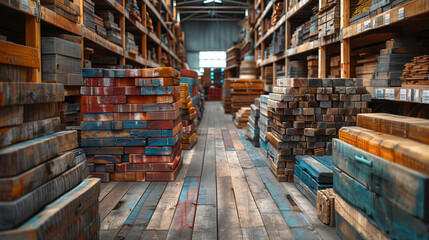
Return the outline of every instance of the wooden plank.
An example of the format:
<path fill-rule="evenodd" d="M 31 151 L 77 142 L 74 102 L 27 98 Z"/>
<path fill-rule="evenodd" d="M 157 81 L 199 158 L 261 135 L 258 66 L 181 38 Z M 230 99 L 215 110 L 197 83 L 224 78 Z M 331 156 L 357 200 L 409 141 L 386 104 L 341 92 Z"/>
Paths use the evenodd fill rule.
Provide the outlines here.
<path fill-rule="evenodd" d="M 217 239 L 217 210 L 216 205 L 208 204 L 198 204 L 196 209 L 195 220 L 194 226 L 192 234 L 192 239 Z"/>
<path fill-rule="evenodd" d="M 111 182 L 107 183 L 102 183 L 101 185 L 101 189 L 99 197 L 99 202 L 101 202 L 110 192 L 118 183 L 119 182 Z"/>
<path fill-rule="evenodd" d="M 17 44 L 0 40 L 0 63 L 20 66 L 32 68 L 40 68 L 39 56 L 38 52 L 36 48 Z"/>
<path fill-rule="evenodd" d="M 18 125 L 22 124 L 24 120 L 24 106 L 20 105 L 17 106 L 15 105 L 16 106 L 2 107 L 2 113 L 0 116 L 0 127 L 4 127 Z"/>
<path fill-rule="evenodd" d="M 88 179 L 83 181 L 80 185 L 57 200 L 46 206 L 44 210 L 34 216 L 18 228 L 12 230 L 0 232 L 0 237 L 3 239 L 30 239 L 36 236 L 40 237 L 42 239 L 48 239 L 53 238 L 65 232 L 69 226 L 74 226 L 74 218 L 63 216 L 70 216 L 79 215 L 93 205 L 96 200 L 99 193 L 100 183 L 99 179 Z M 69 233 L 73 233 L 72 229 Z"/>
<path fill-rule="evenodd" d="M 0 165 L 9 167 L 5 168 L 0 168 L 0 177 L 6 177 L 13 176 L 21 173 L 56 156 L 59 153 L 71 150 L 78 147 L 77 140 L 77 131 L 62 131 L 46 136 L 23 142 L 15 144 L 6 148 L 0 149 Z"/>
<path fill-rule="evenodd" d="M 136 182 L 128 191 L 122 198 L 114 207 L 112 211 L 108 214 L 104 220 L 102 221 L 100 229 L 104 230 L 113 229 L 119 229 L 125 222 L 129 215 L 132 211 L 142 195 L 143 195 L 149 184 L 149 182 Z"/>
<path fill-rule="evenodd" d="M 317 182 L 322 183 L 332 183 L 332 170 L 331 170 L 318 161 L 317 161 L 311 156 L 299 155 L 295 157 L 296 161 L 296 162 L 301 168 L 306 170 Z"/>
<path fill-rule="evenodd" d="M 18 82 L 0 82 L 0 106 L 7 106 L 28 104 L 41 103 L 56 102 L 60 102 L 64 101 L 64 85 L 55 83 L 40 83 Z"/>
<path fill-rule="evenodd" d="M 194 221 L 196 210 L 196 206 L 198 198 L 198 194 L 200 178 L 198 177 L 186 177 L 184 183 L 177 206 L 175 214 L 168 234 L 167 239 L 190 239 L 192 235 L 192 230 L 194 225 Z"/>
<path fill-rule="evenodd" d="M 140 238 L 145 230 L 148 223 L 162 195 L 167 184 L 166 182 L 152 182 L 147 189 L 136 205 L 123 226 L 117 235 L 117 238 L 128 239 L 140 239 Z"/>
<path fill-rule="evenodd" d="M 116 185 L 112 190 L 100 203 L 100 208 L 99 212 L 101 219 L 102 223 L 107 216 L 111 211 L 112 211 L 122 198 L 134 184 L 135 183 L 127 182 L 121 182 Z"/>
<path fill-rule="evenodd" d="M 163 240 L 167 239 L 167 237 L 168 231 L 164 230 L 148 230 L 144 232 L 141 238 L 141 240 Z"/>

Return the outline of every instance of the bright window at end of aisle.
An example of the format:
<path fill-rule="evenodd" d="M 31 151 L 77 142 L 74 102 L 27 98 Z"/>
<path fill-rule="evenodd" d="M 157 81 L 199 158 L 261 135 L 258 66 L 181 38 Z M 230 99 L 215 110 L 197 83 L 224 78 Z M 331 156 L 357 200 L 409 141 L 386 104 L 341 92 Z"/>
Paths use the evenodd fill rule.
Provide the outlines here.
<path fill-rule="evenodd" d="M 224 51 L 200 51 L 199 54 L 199 67 L 202 68 L 225 68 L 226 66 L 226 52 Z"/>

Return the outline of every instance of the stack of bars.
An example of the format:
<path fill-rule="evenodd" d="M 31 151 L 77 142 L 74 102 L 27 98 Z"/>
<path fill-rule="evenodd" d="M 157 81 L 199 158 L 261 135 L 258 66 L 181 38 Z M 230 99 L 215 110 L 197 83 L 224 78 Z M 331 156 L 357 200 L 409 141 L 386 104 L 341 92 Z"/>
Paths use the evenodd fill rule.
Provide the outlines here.
<path fill-rule="evenodd" d="M 371 95 L 367 93 L 366 87 L 362 87 L 362 79 L 346 79 L 342 78 L 334 79 L 326 79 L 288 78 L 277 82 L 278 87 L 273 87 L 273 93 L 270 93 L 268 102 L 269 112 L 269 125 L 272 131 L 267 134 L 269 141 L 269 162 L 272 170 L 279 180 L 293 181 L 293 164 L 295 160 L 294 155 L 331 155 L 331 140 L 338 135 L 337 130 L 344 126 L 354 126 L 356 123 L 356 117 L 358 113 L 366 113 L 371 111 L 367 107 L 368 103 L 371 99 Z"/>
<path fill-rule="evenodd" d="M 77 23 L 79 19 L 80 15 L 80 8 L 79 4 L 81 3 L 80 1 L 76 1 L 56 0 L 41 0 L 40 3 L 45 7 L 53 11 L 57 14 L 62 16 L 67 19 L 75 23 Z"/>
<path fill-rule="evenodd" d="M 332 156 L 314 156 L 298 155 L 294 158 L 296 162 L 294 168 L 294 183 L 297 188 L 302 194 L 307 197 L 314 207 L 317 207 L 317 191 L 332 188 L 333 184 L 333 171 Z"/>
<path fill-rule="evenodd" d="M 58 115 L 58 103 L 64 101 L 64 88 L 62 84 L 39 83 L 13 83 L 1 82 L 0 87 L 0 159 L 1 166 L 0 171 L 0 239 L 33 239 L 62 239 L 97 238 L 100 225 L 100 218 L 98 214 L 98 200 L 100 185 L 98 179 L 83 180 L 89 175 L 86 158 L 83 149 L 78 149 L 77 131 L 60 131 L 60 119 Z"/>
<path fill-rule="evenodd" d="M 413 85 L 413 84 L 422 85 L 428 85 L 429 83 L 429 55 L 422 55 L 424 56 L 419 56 L 414 58 L 412 62 L 410 63 L 405 64 L 405 66 L 401 79 L 402 79 L 404 84 L 408 84 Z"/>
<path fill-rule="evenodd" d="M 401 87 L 402 83 L 401 77 L 405 64 L 412 61 L 413 58 L 420 55 L 423 52 L 428 51 L 428 48 L 423 47 L 423 43 L 419 39 L 399 38 L 394 38 L 386 41 L 386 47 L 387 48 L 380 50 L 380 55 L 378 57 L 378 61 L 376 66 L 375 71 L 371 80 L 371 86 L 376 87 Z"/>
<path fill-rule="evenodd" d="M 181 140 L 182 144 L 182 149 L 188 150 L 192 148 L 196 144 L 197 140 L 197 130 L 195 122 L 197 115 L 195 107 L 193 107 L 189 91 L 188 84 L 184 83 L 180 83 L 180 96 L 182 103 L 181 116 L 181 120 L 183 127 L 183 136 Z"/>
<path fill-rule="evenodd" d="M 115 21 L 115 17 L 113 13 L 107 10 L 102 10 L 104 11 L 101 11 L 100 15 L 104 20 L 104 25 L 106 29 L 107 33 L 107 40 L 120 46 L 122 46 L 121 30 L 118 25 Z"/>
<path fill-rule="evenodd" d="M 81 87 L 82 99 L 82 145 L 85 149 L 90 167 L 92 176 L 101 178 L 103 182 L 116 181 L 174 181 L 181 167 L 181 140 L 182 134 L 180 89 L 179 85 L 180 73 L 172 68 L 167 67 L 163 68 L 143 69 L 83 69 L 85 86 Z"/>
<path fill-rule="evenodd" d="M 96 26 L 95 22 L 96 22 L 95 8 L 95 4 L 93 1 L 89 0 L 84 0 L 83 3 L 83 23 L 86 29 L 91 30 L 89 31 L 95 32 L 96 30 Z"/>
<path fill-rule="evenodd" d="M 56 37 L 42 37 L 41 41 L 42 47 L 41 46 L 42 60 L 42 78 L 44 82 L 57 83 L 61 83 L 67 86 L 80 86 L 83 84 L 82 73 L 82 45 Z"/>
<path fill-rule="evenodd" d="M 233 79 L 225 79 L 223 83 L 222 92 L 222 101 L 225 113 L 231 113 L 232 111 L 232 105 L 231 86 L 231 80 Z"/>
<path fill-rule="evenodd" d="M 317 78 L 318 76 L 318 56 L 316 55 L 311 55 L 307 57 L 307 77 L 310 78 Z"/>
<path fill-rule="evenodd" d="M 250 116 L 247 125 L 247 131 L 246 138 L 251 142 L 253 146 L 258 147 L 259 145 L 259 137 L 260 139 L 258 123 L 260 115 L 260 98 L 256 98 L 254 104 L 250 105 L 251 111 Z"/>
<path fill-rule="evenodd" d="M 249 107 L 253 103 L 255 98 L 259 98 L 260 95 L 263 94 L 263 84 L 261 80 L 239 79 L 231 79 L 231 95 L 232 99 L 231 103 L 232 113 L 236 112 L 242 107 Z"/>
<path fill-rule="evenodd" d="M 184 83 L 188 85 L 188 88 L 191 99 L 192 105 L 195 108 L 198 118 L 201 119 L 203 114 L 201 100 L 202 96 L 199 91 L 198 73 L 194 71 L 186 69 L 180 69 L 181 75 L 180 83 Z"/>
<path fill-rule="evenodd" d="M 246 129 L 247 127 L 247 122 L 249 121 L 249 117 L 251 112 L 251 108 L 249 107 L 243 107 L 240 109 L 235 113 L 234 114 L 234 122 L 237 128 L 242 129 Z"/>
<path fill-rule="evenodd" d="M 268 141 L 267 133 L 271 131 L 270 126 L 269 128 L 268 109 L 268 105 L 269 95 L 261 95 L 260 98 L 260 117 L 258 123 L 259 133 L 260 137 L 259 142 L 260 148 L 265 157 L 268 157 L 268 152 L 269 148 L 268 144 L 269 140 Z"/>
<path fill-rule="evenodd" d="M 344 238 L 350 238 L 356 236 L 368 239 L 372 237 L 379 239 L 429 239 L 428 227 L 429 221 L 429 196 L 427 191 L 429 183 L 429 155 L 427 151 L 429 147 L 429 120 L 379 113 L 374 114 L 358 114 L 357 127 L 345 127 L 340 130 L 339 139 L 334 139 L 333 144 L 334 182 L 333 186 L 336 193 L 335 205 L 337 228 L 337 233 Z"/>

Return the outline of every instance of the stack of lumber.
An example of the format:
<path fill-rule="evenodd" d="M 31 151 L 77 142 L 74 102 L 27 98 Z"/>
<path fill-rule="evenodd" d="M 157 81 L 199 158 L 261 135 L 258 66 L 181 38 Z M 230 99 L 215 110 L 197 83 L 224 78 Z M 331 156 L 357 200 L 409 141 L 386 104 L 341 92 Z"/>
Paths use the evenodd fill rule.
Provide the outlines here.
<path fill-rule="evenodd" d="M 371 99 L 371 95 L 367 93 L 366 88 L 362 87 L 362 83 L 361 79 L 347 79 L 343 78 L 335 79 L 324 79 L 288 78 L 284 80 L 278 80 L 277 85 L 269 95 L 268 105 L 269 109 L 269 125 L 272 131 L 267 134 L 269 141 L 269 161 L 272 170 L 279 180 L 284 180 L 293 181 L 293 168 L 287 170 L 280 162 L 294 162 L 294 155 L 327 155 L 331 154 L 331 142 L 334 137 L 338 136 L 338 130 L 343 126 L 354 126 L 356 123 L 356 115 L 359 113 L 366 113 L 371 111 L 367 107 L 368 103 Z"/>
<path fill-rule="evenodd" d="M 283 14 L 283 10 L 284 4 L 283 2 L 276 2 L 275 5 L 275 7 L 271 17 L 271 22 L 270 20 L 271 27 L 275 26 L 276 24 L 280 19 Z"/>
<path fill-rule="evenodd" d="M 253 103 L 255 98 L 259 98 L 260 95 L 263 94 L 263 84 L 261 80 L 243 79 L 230 79 L 231 89 L 231 103 L 232 113 L 234 113 L 242 107 L 249 107 Z"/>
<path fill-rule="evenodd" d="M 272 85 L 273 83 L 273 66 L 266 66 L 264 69 L 263 73 L 262 80 L 265 86 L 266 85 Z"/>
<path fill-rule="evenodd" d="M 190 94 L 188 84 L 184 83 L 180 83 L 180 96 L 182 103 L 181 116 L 181 120 L 183 127 L 183 135 L 181 140 L 182 144 L 182 149 L 187 150 L 191 149 L 195 145 L 197 141 L 197 130 L 195 122 L 197 115 L 196 110 L 192 103 Z"/>
<path fill-rule="evenodd" d="M 106 10 L 102 10 L 99 15 L 104 19 L 104 25 L 106 29 L 107 35 L 107 40 L 120 46 L 122 46 L 121 30 L 115 20 L 114 14 L 110 11 Z"/>
<path fill-rule="evenodd" d="M 91 0 L 84 0 L 83 3 L 83 23 L 86 29 L 88 29 L 92 31 L 92 32 L 96 32 L 96 26 L 95 3 Z"/>
<path fill-rule="evenodd" d="M 293 48 L 298 46 L 302 44 L 303 44 L 303 34 L 304 24 L 298 26 L 293 33 L 291 37 L 290 44 L 290 48 Z"/>
<path fill-rule="evenodd" d="M 62 111 L 64 115 L 64 119 L 61 120 L 61 122 L 66 124 L 66 126 L 78 126 L 80 122 L 79 115 L 80 117 L 80 103 L 75 103 L 63 102 L 62 105 Z"/>
<path fill-rule="evenodd" d="M 341 75 L 341 58 L 338 54 L 338 56 L 334 56 L 330 58 L 330 64 L 329 66 L 330 70 L 329 74 L 330 73 L 328 77 L 331 78 L 339 78 Z"/>
<path fill-rule="evenodd" d="M 140 69 L 83 69 L 85 86 L 81 88 L 82 98 L 81 109 L 82 113 L 82 145 L 85 149 L 90 165 L 92 176 L 101 178 L 103 182 L 116 181 L 174 181 L 181 167 L 181 142 L 182 134 L 180 89 L 179 83 L 181 74 L 173 68 L 166 67 L 164 68 Z"/>
<path fill-rule="evenodd" d="M 43 82 L 57 83 L 61 83 L 67 86 L 80 86 L 83 84 L 82 71 L 82 45 L 56 37 L 42 37 L 41 41 L 42 47 L 41 53 L 42 55 L 42 78 Z"/>
<path fill-rule="evenodd" d="M 360 59 L 356 60 L 356 66 L 355 70 L 357 78 L 361 78 L 363 81 L 363 86 L 370 86 L 371 79 L 375 71 L 378 60 L 378 55 L 365 55 Z"/>
<path fill-rule="evenodd" d="M 378 56 L 378 60 L 375 71 L 371 80 L 371 86 L 376 87 L 401 87 L 402 83 L 401 77 L 405 64 L 409 62 L 415 57 L 419 55 L 427 49 L 423 47 L 423 43 L 419 39 L 403 38 L 394 38 L 386 41 L 386 48 L 381 50 L 380 51 L 380 55 Z"/>
<path fill-rule="evenodd" d="M 317 78 L 318 76 L 318 56 L 316 55 L 311 55 L 307 57 L 307 77 L 310 78 Z"/>
<path fill-rule="evenodd" d="M 268 109 L 268 105 L 269 95 L 261 95 L 260 98 L 260 117 L 258 123 L 259 133 L 260 137 L 259 142 L 260 148 L 265 157 L 268 157 L 268 152 L 269 148 L 268 145 L 269 139 L 268 141 L 267 133 L 271 131 L 270 127 L 269 126 Z"/>
<path fill-rule="evenodd" d="M 222 103 L 224 108 L 224 112 L 227 113 L 231 113 L 232 111 L 232 104 L 231 85 L 231 80 L 233 79 L 226 78 L 228 79 L 224 79 L 222 90 Z"/>
<path fill-rule="evenodd" d="M 237 66 L 237 68 L 240 64 L 241 54 L 241 49 L 242 43 L 238 43 L 240 44 L 235 45 L 226 51 L 226 56 L 227 60 L 226 65 L 228 67 Z"/>
<path fill-rule="evenodd" d="M 284 52 L 285 50 L 285 29 L 283 25 L 281 25 L 273 34 L 273 38 L 271 43 L 272 47 L 272 51 L 273 55 L 276 55 Z"/>
<path fill-rule="evenodd" d="M 374 114 L 358 114 L 357 127 L 345 127 L 340 130 L 340 138 L 333 140 L 334 188 L 337 195 L 335 201 L 337 228 L 337 233 L 342 237 L 346 238 L 352 234 L 362 236 L 366 238 L 377 236 L 377 239 L 428 239 L 429 196 L 427 192 L 429 181 L 429 156 L 427 152 L 429 141 L 429 120 L 379 113 Z"/>
<path fill-rule="evenodd" d="M 372 2 L 372 0 L 351 0 L 350 3 L 350 24 L 353 24 L 361 20 L 366 19 L 369 17 L 369 12 Z"/>
<path fill-rule="evenodd" d="M 126 0 L 125 3 L 125 8 L 127 9 L 130 16 L 139 21 L 141 21 L 141 12 L 137 2 L 137 0 Z"/>
<path fill-rule="evenodd" d="M 318 23 L 319 35 L 320 38 L 329 36 L 336 33 L 339 33 L 340 25 L 340 8 L 339 4 L 334 3 L 336 4 L 331 5 L 331 7 L 327 7 L 319 11 Z"/>
<path fill-rule="evenodd" d="M 99 16 L 95 14 L 94 13 L 95 23 L 95 32 L 99 35 L 104 38 L 107 38 L 107 31 L 105 27 L 104 26 L 104 19 Z"/>
<path fill-rule="evenodd" d="M 413 85 L 413 84 L 422 85 L 428 85 L 429 83 L 429 55 L 421 55 L 423 56 L 414 57 L 412 62 L 410 63 L 405 64 L 405 67 L 402 74 L 401 80 L 403 80 L 403 83 Z"/>
<path fill-rule="evenodd" d="M 310 20 L 304 23 L 303 36 L 302 35 L 303 39 L 302 38 L 303 43 L 316 40 L 318 39 L 318 31 L 319 33 L 318 24 L 318 16 L 316 15 L 314 15 L 310 17 Z"/>
<path fill-rule="evenodd" d="M 129 32 L 126 32 L 126 41 L 125 39 L 126 47 L 126 51 L 133 54 L 139 54 L 139 47 L 135 42 L 135 38 L 133 34 Z"/>
<path fill-rule="evenodd" d="M 100 221 L 98 211 L 99 180 L 84 180 L 89 174 L 86 158 L 83 150 L 78 148 L 78 136 L 76 131 L 60 131 L 59 102 L 64 101 L 64 88 L 62 84 L 49 83 L 1 82 L 0 87 L 0 158 L 1 167 L 0 172 L 0 239 L 31 239 L 37 235 L 37 239 L 77 239 L 83 236 L 94 237 L 98 235 Z"/>
<path fill-rule="evenodd" d="M 181 76 L 180 83 L 184 83 L 188 85 L 188 88 L 191 99 L 192 105 L 195 109 L 198 117 L 201 120 L 203 111 L 202 110 L 202 106 L 200 100 L 202 96 L 198 90 L 199 86 L 198 79 L 198 73 L 194 71 L 186 69 L 180 69 Z"/>
<path fill-rule="evenodd" d="M 45 7 L 51 10 L 69 20 L 76 23 L 78 22 L 80 15 L 80 1 L 58 0 L 41 0 L 40 3 Z"/>
<path fill-rule="evenodd" d="M 306 63 L 303 61 L 298 61 L 294 60 L 296 61 L 289 61 L 287 72 L 287 76 L 291 78 L 304 78 L 307 76 L 306 69 Z"/>
<path fill-rule="evenodd" d="M 333 171 L 332 156 L 315 156 L 297 155 L 295 158 L 295 162 L 286 162 L 286 165 L 290 165 L 294 170 L 294 183 L 297 188 L 303 195 L 307 197 L 314 207 L 317 207 L 317 191 L 325 189 L 332 188 L 333 184 Z"/>
<path fill-rule="evenodd" d="M 250 116 L 247 125 L 246 139 L 248 139 L 252 144 L 252 145 L 256 147 L 259 146 L 259 139 L 260 139 L 258 123 L 260 115 L 260 98 L 256 98 L 254 104 L 250 105 L 251 111 Z"/>
<path fill-rule="evenodd" d="M 205 88 L 207 88 L 211 86 L 211 68 L 204 68 L 204 70 L 201 80 L 202 78 L 202 86 Z"/>
<path fill-rule="evenodd" d="M 233 121 L 237 128 L 241 129 L 245 129 L 247 128 L 247 124 L 249 120 L 249 117 L 251 113 L 251 108 L 249 107 L 243 107 L 238 110 L 238 111 L 234 113 L 234 116 Z"/>

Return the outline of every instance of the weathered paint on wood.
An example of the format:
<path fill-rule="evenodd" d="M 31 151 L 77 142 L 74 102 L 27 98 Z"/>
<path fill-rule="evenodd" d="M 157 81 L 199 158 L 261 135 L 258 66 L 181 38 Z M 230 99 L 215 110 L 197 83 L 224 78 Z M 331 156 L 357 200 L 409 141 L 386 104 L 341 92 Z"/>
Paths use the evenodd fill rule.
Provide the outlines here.
<path fill-rule="evenodd" d="M 29 104 L 39 103 L 56 102 L 60 102 L 64 101 L 64 85 L 55 83 L 43 83 L 21 82 L 0 82 L 0 106 L 2 107 L 7 106 Z"/>
<path fill-rule="evenodd" d="M 310 174 L 317 182 L 322 183 L 332 183 L 332 170 L 331 170 L 318 161 L 317 161 L 311 156 L 299 155 L 294 157 L 297 165 L 304 170 Z"/>
<path fill-rule="evenodd" d="M 82 147 L 117 147 L 136 146 L 146 146 L 146 140 L 145 138 L 135 137 L 120 137 L 118 138 L 90 138 L 82 139 L 81 142 Z"/>

